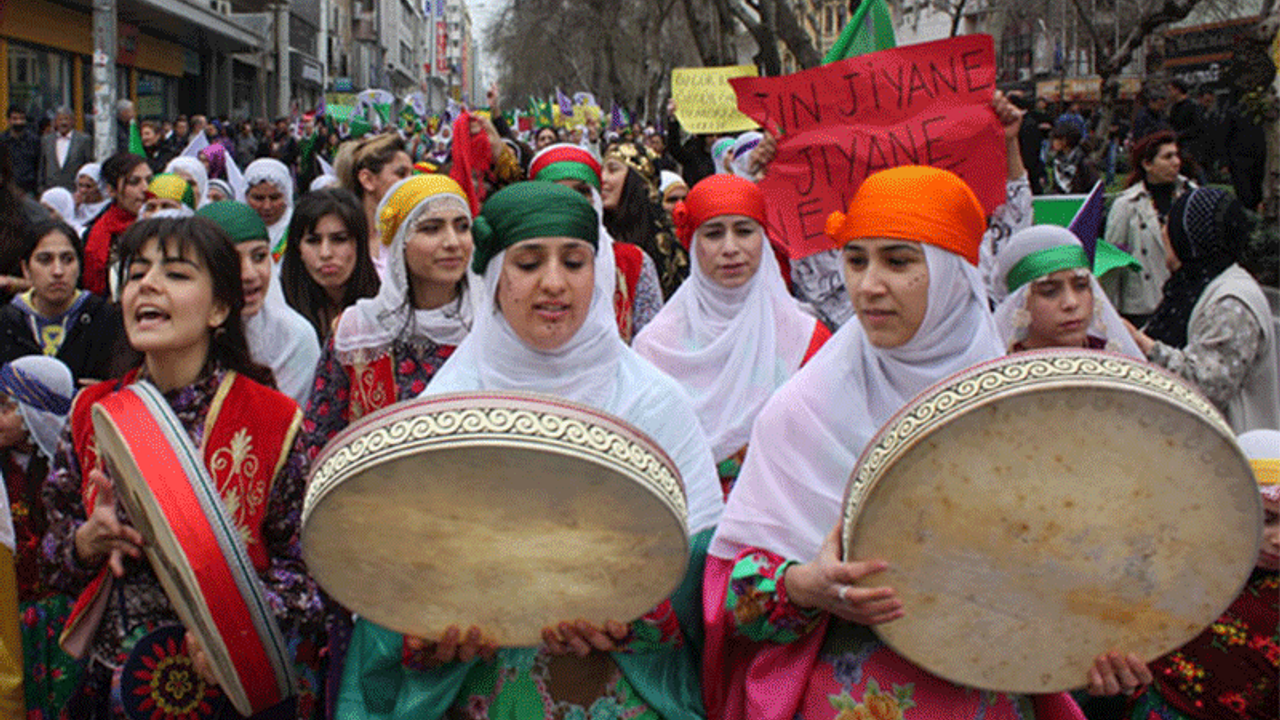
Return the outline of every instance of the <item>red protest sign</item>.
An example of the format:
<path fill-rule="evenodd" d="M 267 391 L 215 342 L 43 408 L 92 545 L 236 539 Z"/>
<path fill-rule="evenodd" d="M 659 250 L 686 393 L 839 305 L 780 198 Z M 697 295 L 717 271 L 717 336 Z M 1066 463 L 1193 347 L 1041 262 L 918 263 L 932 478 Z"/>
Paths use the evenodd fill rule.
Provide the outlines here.
<path fill-rule="evenodd" d="M 909 164 L 929 165 L 954 171 L 970 185 L 988 214 L 1004 201 L 1006 170 L 1005 146 L 1001 126 L 989 104 L 995 87 L 994 47 L 990 35 L 970 35 L 867 54 L 782 77 L 732 79 L 740 110 L 764 126 L 782 131 L 777 154 L 760 185 L 767 199 L 770 238 L 785 244 L 794 260 L 832 247 L 824 232 L 825 220 L 832 211 L 844 210 L 863 179 L 879 170 Z"/>

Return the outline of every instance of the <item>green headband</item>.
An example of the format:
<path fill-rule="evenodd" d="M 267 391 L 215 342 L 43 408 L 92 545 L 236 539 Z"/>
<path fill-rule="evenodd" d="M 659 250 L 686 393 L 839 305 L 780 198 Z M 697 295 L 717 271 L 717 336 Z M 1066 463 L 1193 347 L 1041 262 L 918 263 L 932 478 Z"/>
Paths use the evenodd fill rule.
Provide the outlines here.
<path fill-rule="evenodd" d="M 1021 259 L 1008 273 L 1006 279 L 1007 290 L 1011 293 L 1035 279 L 1066 269 L 1081 268 L 1089 268 L 1089 263 L 1083 247 L 1076 245 L 1061 245 L 1029 254 Z M 1112 270 L 1122 267 L 1142 267 L 1133 257 L 1105 241 L 1099 240 L 1096 249 L 1093 273 L 1099 277 Z"/>
<path fill-rule="evenodd" d="M 579 193 L 558 184 L 546 182 L 521 182 L 509 186 L 489 197 L 475 221 L 472 230 L 475 246 L 472 269 L 479 274 L 483 274 L 490 260 L 502 251 L 523 240 L 544 237 L 564 237 L 579 238 L 598 248 L 599 218 L 594 208 Z"/>
<path fill-rule="evenodd" d="M 534 179 L 539 182 L 544 181 L 555 182 L 563 180 L 578 180 L 586 183 L 599 190 L 601 186 L 599 176 L 588 166 L 578 162 L 564 161 L 549 164 L 541 170 Z"/>
<path fill-rule="evenodd" d="M 256 240 L 264 240 L 269 242 L 269 233 L 264 222 L 256 211 L 247 204 L 234 201 L 221 201 L 207 205 L 198 210 L 195 214 L 213 221 L 229 234 L 235 244 Z"/>

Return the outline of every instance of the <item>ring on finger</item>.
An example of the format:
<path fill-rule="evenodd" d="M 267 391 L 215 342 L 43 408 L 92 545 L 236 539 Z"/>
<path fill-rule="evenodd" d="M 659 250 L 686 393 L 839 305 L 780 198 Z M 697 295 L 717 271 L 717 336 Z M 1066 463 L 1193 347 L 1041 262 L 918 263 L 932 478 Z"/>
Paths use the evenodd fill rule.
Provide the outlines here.
<path fill-rule="evenodd" d="M 850 601 L 848 597 L 848 593 L 851 589 L 851 587 L 847 585 L 843 585 L 838 594 L 839 599 L 844 602 L 848 603 Z"/>

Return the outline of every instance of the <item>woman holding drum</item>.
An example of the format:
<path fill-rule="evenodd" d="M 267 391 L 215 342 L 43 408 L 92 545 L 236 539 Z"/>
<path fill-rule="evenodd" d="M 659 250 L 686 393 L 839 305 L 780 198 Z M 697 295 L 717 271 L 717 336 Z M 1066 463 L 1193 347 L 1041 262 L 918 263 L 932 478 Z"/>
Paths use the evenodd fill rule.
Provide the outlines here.
<path fill-rule="evenodd" d="M 469 628 L 464 636 L 455 627 L 429 643 L 410 640 L 362 620 L 356 625 L 337 713 L 344 718 L 408 717 L 437 718 L 538 717 L 598 717 L 701 718 L 695 647 L 701 636 L 697 621 L 701 551 L 722 508 L 709 447 L 697 427 L 695 412 L 679 385 L 627 348 L 618 337 L 612 306 L 614 274 L 594 272 L 599 223 L 595 210 L 579 193 L 552 183 L 530 182 L 511 185 L 490 197 L 475 225 L 476 256 L 471 267 L 483 277 L 474 330 L 433 381 L 428 392 L 524 390 L 547 394 L 609 412 L 648 433 L 671 457 L 682 474 L 689 508 L 687 521 L 694 551 L 683 585 L 667 601 L 641 619 L 617 618 L 598 627 L 573 618 L 542 631 L 543 644 L 535 648 L 494 648 L 486 642 L 483 628 Z"/>
<path fill-rule="evenodd" d="M 812 356 L 830 336 L 829 330 L 787 293 L 784 280 L 763 229 L 765 210 L 763 193 L 754 183 L 732 175 L 715 175 L 702 180 L 674 210 L 677 234 L 691 255 L 691 275 L 649 326 L 636 337 L 635 351 L 679 381 L 692 397 L 704 431 L 708 433 L 726 498 L 740 468 L 752 424 L 768 398 Z"/>
<path fill-rule="evenodd" d="M 102 472 L 90 409 L 98 401 L 143 378 L 156 386 L 201 455 L 245 543 L 283 636 L 295 639 L 317 632 L 323 619 L 320 596 L 301 561 L 298 537 L 306 461 L 296 437 L 302 418 L 295 402 L 271 388 L 271 371 L 251 361 L 241 318 L 244 296 L 241 288 L 239 255 L 225 233 L 206 218 L 148 220 L 132 226 L 120 239 L 120 253 L 125 270 L 121 302 L 126 333 L 132 347 L 143 355 L 141 363 L 123 377 L 83 389 L 73 403 L 69 428 L 60 446 L 43 493 L 50 524 L 42 545 L 44 567 L 51 584 L 80 597 L 63 637 L 65 647 L 77 647 L 88 657 L 84 680 L 63 711 L 67 718 L 124 718 L 123 702 L 143 702 L 152 696 L 121 688 L 132 677 L 121 670 L 134 653 L 158 647 L 181 648 L 183 635 L 178 616 L 149 563 L 141 559 L 142 534 L 132 527 L 118 505 L 114 482 Z M 197 660 L 197 668 L 208 678 L 210 666 Z"/>
<path fill-rule="evenodd" d="M 842 249 L 845 278 L 859 321 L 846 324 L 764 407 L 752 431 L 751 449 L 709 552 L 703 601 L 708 633 L 704 682 L 708 716 L 715 718 L 772 718 L 901 717 L 907 707 L 926 717 L 951 713 L 991 718 L 1075 718 L 1079 711 L 1067 695 L 1021 696 L 981 692 L 963 688 L 924 672 L 877 641 L 868 626 L 900 619 L 905 610 L 892 588 L 852 585 L 889 567 L 882 560 L 841 559 L 839 528 L 844 488 L 862 450 L 884 423 L 916 394 L 946 376 L 1003 354 L 1003 347 L 986 306 L 986 294 L 974 264 L 986 222 L 972 191 L 955 174 L 932 168 L 907 166 L 874 174 L 858 189 L 847 214 L 832 213 L 826 232 Z M 1099 692 L 1133 689 L 1151 678 L 1138 658 L 1112 654 L 1099 658 L 1088 672 L 1091 688 Z"/>

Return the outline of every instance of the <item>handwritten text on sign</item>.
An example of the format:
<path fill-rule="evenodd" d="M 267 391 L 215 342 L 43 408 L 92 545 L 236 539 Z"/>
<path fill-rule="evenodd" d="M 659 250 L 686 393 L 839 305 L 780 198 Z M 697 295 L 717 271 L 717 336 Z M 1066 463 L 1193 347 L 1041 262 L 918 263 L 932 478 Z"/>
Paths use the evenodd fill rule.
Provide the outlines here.
<path fill-rule="evenodd" d="M 725 66 L 700 68 L 677 68 L 672 71 L 672 96 L 676 103 L 677 118 L 685 131 L 694 134 L 736 133 L 757 128 L 757 123 L 739 111 L 733 89 L 729 84 L 728 79 L 758 75 L 755 66 Z"/>
<path fill-rule="evenodd" d="M 783 77 L 732 79 L 741 111 L 764 125 L 781 131 L 777 155 L 760 184 L 767 198 L 770 238 L 786 244 L 793 260 L 832 247 L 824 232 L 825 219 L 833 211 L 844 210 L 864 178 L 880 170 L 907 164 L 929 165 L 950 170 L 967 181 L 989 214 L 1004 200 L 1006 163 L 1001 125 L 989 105 L 995 86 L 994 48 L 990 36 L 972 35 L 867 54 Z"/>

